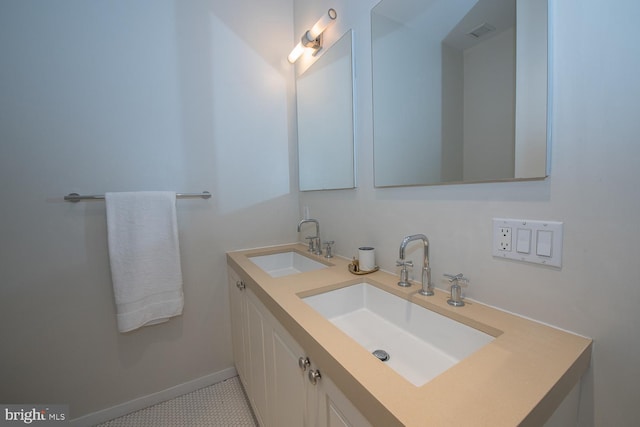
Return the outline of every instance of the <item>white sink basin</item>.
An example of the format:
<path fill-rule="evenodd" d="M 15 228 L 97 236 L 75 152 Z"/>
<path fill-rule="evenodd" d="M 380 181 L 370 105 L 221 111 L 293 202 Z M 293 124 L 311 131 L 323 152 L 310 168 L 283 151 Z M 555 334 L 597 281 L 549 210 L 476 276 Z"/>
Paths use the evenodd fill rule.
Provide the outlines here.
<path fill-rule="evenodd" d="M 294 251 L 288 251 L 273 254 L 249 257 L 250 260 L 264 271 L 273 277 L 280 277 L 327 268 L 327 265 L 323 264 Z"/>
<path fill-rule="evenodd" d="M 434 312 L 366 283 L 360 283 L 302 299 L 308 304 L 370 352 L 381 349 L 387 352 L 390 357 L 386 364 L 416 386 L 421 386 L 493 340 L 492 336 Z"/>

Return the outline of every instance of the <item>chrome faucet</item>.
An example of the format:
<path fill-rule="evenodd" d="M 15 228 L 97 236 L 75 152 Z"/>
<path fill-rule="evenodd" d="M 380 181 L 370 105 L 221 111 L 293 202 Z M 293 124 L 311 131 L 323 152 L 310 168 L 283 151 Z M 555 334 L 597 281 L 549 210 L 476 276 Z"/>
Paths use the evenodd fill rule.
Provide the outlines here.
<path fill-rule="evenodd" d="M 434 295 L 433 285 L 431 283 L 431 270 L 429 264 L 429 242 L 426 236 L 421 234 L 407 236 L 402 240 L 399 251 L 399 259 L 396 264 L 397 266 L 401 266 L 400 280 L 397 286 L 406 287 L 412 286 L 408 279 L 408 266 L 412 267 L 413 265 L 412 261 L 405 261 L 405 250 L 407 246 L 411 241 L 420 240 L 423 242 L 423 253 L 424 257 L 421 283 L 422 281 L 422 289 L 418 292 L 422 295 L 429 296 Z"/>
<path fill-rule="evenodd" d="M 309 240 L 309 247 L 308 251 L 313 253 L 317 255 L 322 255 L 322 250 L 320 236 L 320 229 L 319 222 L 315 219 L 303 219 L 298 223 L 297 231 L 300 232 L 301 230 L 301 226 L 306 223 L 315 223 L 316 229 L 316 236 L 309 236 L 305 238 Z"/>

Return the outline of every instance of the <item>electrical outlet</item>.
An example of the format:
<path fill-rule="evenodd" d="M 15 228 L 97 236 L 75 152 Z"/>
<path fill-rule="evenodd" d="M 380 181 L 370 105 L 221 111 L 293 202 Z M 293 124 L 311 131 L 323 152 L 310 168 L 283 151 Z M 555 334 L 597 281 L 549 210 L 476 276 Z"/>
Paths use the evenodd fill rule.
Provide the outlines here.
<path fill-rule="evenodd" d="M 499 232 L 498 239 L 498 251 L 505 252 L 510 252 L 512 249 L 512 227 L 499 227 L 498 234 Z"/>

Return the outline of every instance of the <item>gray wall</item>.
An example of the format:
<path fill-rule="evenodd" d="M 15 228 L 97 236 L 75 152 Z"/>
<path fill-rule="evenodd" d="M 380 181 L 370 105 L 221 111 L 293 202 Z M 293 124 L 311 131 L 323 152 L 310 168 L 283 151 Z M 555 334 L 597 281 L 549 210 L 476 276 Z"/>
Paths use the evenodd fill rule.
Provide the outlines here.
<path fill-rule="evenodd" d="M 295 241 L 298 207 L 295 140 L 290 129 L 294 94 L 293 71 L 285 58 L 292 39 L 292 9 L 290 0 L 261 1 L 72 1 L 7 0 L 0 2 L 0 325 L 0 403 L 69 403 L 72 418 L 97 411 L 232 367 L 227 296 L 225 250 Z M 61 198 L 70 191 L 87 194 L 138 190 L 211 191 L 213 199 L 177 201 L 185 294 L 184 314 L 163 324 L 120 335 L 117 330 L 106 243 L 105 207 L 103 202 L 67 203 Z M 255 28 L 269 22 L 269 31 L 257 39 Z"/>
<path fill-rule="evenodd" d="M 437 287 L 447 288 L 441 274 L 462 272 L 472 280 L 465 294 L 477 300 L 594 338 L 595 344 L 591 370 L 582 383 L 579 426 L 640 426 L 638 406 L 640 367 L 636 362 L 640 357 L 640 309 L 639 259 L 635 244 L 640 238 L 639 214 L 640 210 L 640 154 L 638 113 L 640 48 L 634 35 L 640 4 L 636 0 L 606 1 L 557 0 L 553 2 L 553 145 L 551 178 L 543 182 L 484 184 L 430 187 L 373 189 L 372 143 L 369 10 L 377 1 L 355 2 L 340 0 L 331 4 L 344 18 L 332 31 L 339 33 L 352 26 L 356 35 L 354 52 L 357 70 L 358 190 L 300 194 L 301 206 L 309 206 L 312 216 L 320 220 L 325 239 L 336 240 L 336 252 L 351 257 L 362 244 L 376 246 L 378 264 L 385 270 L 394 271 L 400 242 L 405 234 L 424 233 L 430 238 L 433 274 Z M 563 269 L 559 270 L 495 259 L 491 255 L 491 220 L 493 216 L 564 221 Z M 295 0 L 296 9 L 310 10 L 306 14 L 319 16 L 329 2 L 311 5 L 309 1 Z M 417 250 L 412 250 L 414 264 L 421 265 Z"/>

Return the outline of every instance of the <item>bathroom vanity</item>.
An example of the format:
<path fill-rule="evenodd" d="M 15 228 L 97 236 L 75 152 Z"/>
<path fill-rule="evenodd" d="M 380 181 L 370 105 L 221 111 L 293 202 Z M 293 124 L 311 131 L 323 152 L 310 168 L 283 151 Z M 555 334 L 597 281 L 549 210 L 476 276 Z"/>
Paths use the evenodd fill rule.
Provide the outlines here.
<path fill-rule="evenodd" d="M 263 426 L 492 426 L 543 425 L 578 382 L 590 364 L 591 340 L 468 300 L 462 308 L 447 304 L 449 293 L 436 289 L 434 297 L 418 295 L 419 284 L 404 289 L 397 286 L 397 276 L 381 271 L 358 277 L 348 271 L 349 260 L 337 257 L 328 259 L 309 253 L 303 244 L 272 247 L 227 253 L 230 293 L 233 347 L 235 364 L 259 423 Z M 403 328 L 416 327 L 402 323 L 424 309 L 434 320 L 422 320 L 412 335 L 440 336 L 432 339 L 448 342 L 454 346 L 474 340 L 473 336 L 458 332 L 457 326 L 488 338 L 472 349 L 450 358 L 452 363 L 428 377 L 412 377 L 412 366 L 405 374 L 391 366 L 391 361 L 402 356 L 402 350 L 393 351 L 389 362 L 382 362 L 360 341 L 330 318 L 328 312 L 340 313 L 354 296 L 344 292 L 358 287 L 372 289 L 383 298 L 383 307 L 399 304 L 402 315 L 397 323 Z M 436 359 L 420 351 L 408 350 L 416 367 L 431 366 Z M 459 324 L 450 330 L 447 322 Z M 328 301 L 323 310 L 321 298 Z"/>

